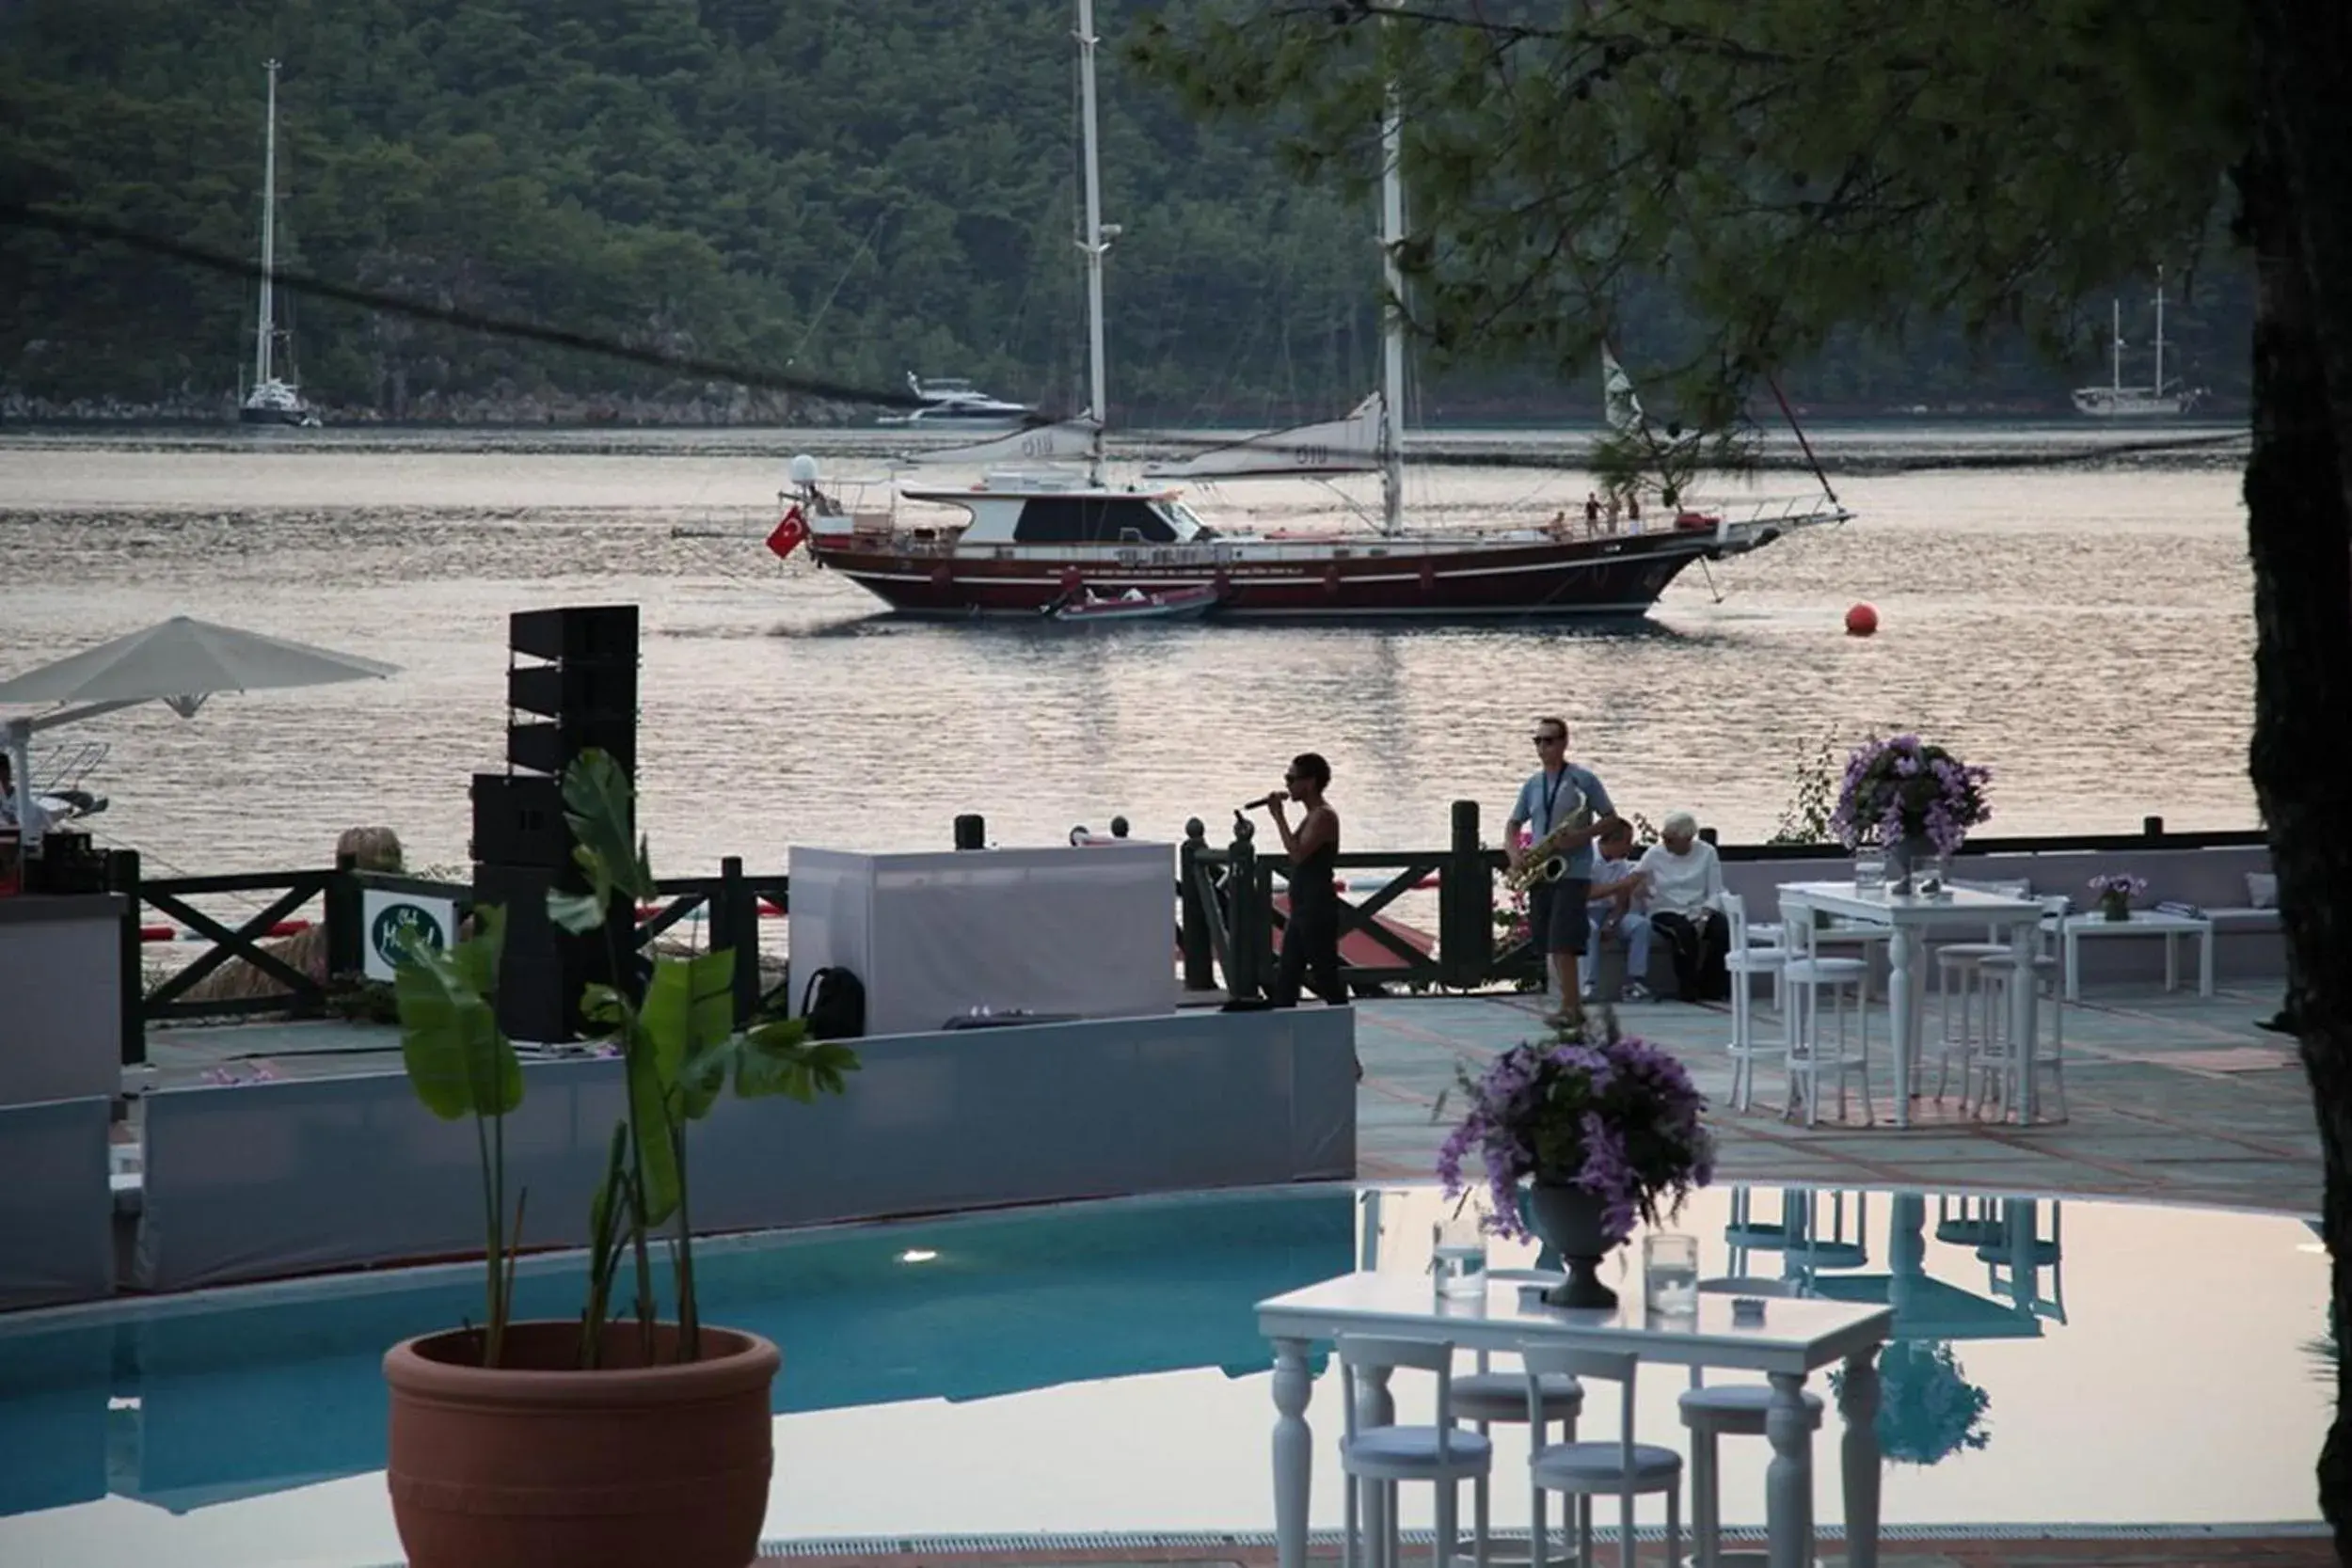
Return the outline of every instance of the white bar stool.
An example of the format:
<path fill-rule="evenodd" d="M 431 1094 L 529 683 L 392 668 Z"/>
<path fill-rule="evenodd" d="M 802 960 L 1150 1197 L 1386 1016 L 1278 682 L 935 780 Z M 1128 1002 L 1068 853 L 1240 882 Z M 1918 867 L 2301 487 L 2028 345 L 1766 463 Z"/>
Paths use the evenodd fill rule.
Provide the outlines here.
<path fill-rule="evenodd" d="M 1487 1483 L 1494 1453 L 1489 1438 L 1454 1423 L 1452 1392 L 1453 1341 L 1343 1335 L 1336 1339 L 1346 1397 L 1344 1434 L 1339 1447 L 1345 1481 L 1343 1568 L 1356 1568 L 1360 1561 L 1359 1515 L 1363 1486 L 1377 1483 L 1385 1490 L 1385 1528 L 1373 1560 L 1383 1568 L 1397 1568 L 1399 1553 L 1396 1485 L 1401 1481 L 1430 1481 L 1435 1484 L 1437 1534 L 1433 1549 L 1433 1568 L 1450 1568 L 1457 1545 L 1458 1482 L 1469 1478 L 1474 1484 L 1474 1517 L 1483 1522 L 1487 1513 Z M 1435 1372 L 1438 1382 L 1435 1425 L 1362 1425 L 1359 1418 L 1356 1379 L 1365 1371 L 1382 1374 L 1398 1368 Z M 1475 1568 L 1486 1568 L 1488 1542 L 1483 1527 L 1472 1537 Z"/>
<path fill-rule="evenodd" d="M 1777 1048 L 1759 1047 L 1755 1036 L 1752 982 L 1756 974 L 1769 973 L 1773 976 L 1776 1002 L 1785 1012 L 1784 974 L 1790 954 L 1780 946 L 1751 944 L 1756 928 L 1747 923 L 1744 898 L 1728 891 L 1722 895 L 1728 938 L 1724 963 L 1731 981 L 1732 1036 L 1727 1052 L 1734 1064 L 1729 1101 L 1734 1109 L 1746 1110 L 1753 1101 L 1754 1060 L 1758 1054 L 1782 1053 Z"/>
<path fill-rule="evenodd" d="M 1621 1498 L 1620 1545 L 1622 1568 L 1635 1568 L 1634 1501 L 1639 1495 L 1664 1494 L 1667 1517 L 1667 1562 L 1678 1564 L 1681 1560 L 1679 1492 L 1685 1463 L 1675 1449 L 1635 1442 L 1635 1378 L 1639 1363 L 1638 1355 L 1574 1350 L 1554 1346 L 1529 1346 L 1523 1351 L 1530 1420 L 1534 1421 L 1540 1407 L 1542 1377 L 1563 1375 L 1619 1383 L 1622 1387 L 1621 1431 L 1617 1440 L 1564 1443 L 1538 1449 L 1531 1459 L 1532 1504 L 1531 1551 L 1534 1568 L 1546 1568 L 1545 1492 L 1557 1491 L 1576 1499 L 1579 1568 L 1593 1568 L 1592 1514 L 1595 1497 L 1614 1494 Z"/>
<path fill-rule="evenodd" d="M 2035 1038 L 2021 1043 L 2012 1039 L 2010 987 L 2019 982 L 2016 955 L 2006 951 L 1980 960 L 1987 996 L 1989 1049 L 1979 1063 L 1979 1093 L 1973 1105 L 1980 1111 L 1987 1091 L 1995 1089 L 2005 1116 L 2013 1108 L 2022 1107 L 2023 1073 L 2048 1073 L 2056 1094 L 2058 1120 L 2069 1119 L 2065 1093 L 2063 1044 L 2064 989 L 2061 960 L 2045 953 L 2034 956 L 2026 982 L 2037 989 Z M 2041 1022 L 2045 1010 L 2050 1022 L 2047 1050 L 2043 1049 Z M 2034 1086 L 2038 1094 L 2042 1081 L 2036 1077 Z"/>
<path fill-rule="evenodd" d="M 1936 967 L 1935 996 L 1939 1020 L 1938 1068 L 1934 1099 L 1944 1101 L 1954 1056 L 1958 1055 L 1963 1095 L 1980 1053 L 1990 1047 L 1989 990 L 1981 969 L 1984 960 L 2010 953 L 2006 943 L 1956 942 L 1940 945 L 1933 954 Z M 1915 1083 L 1918 1060 L 1915 1053 L 1912 1065 Z"/>
<path fill-rule="evenodd" d="M 1761 954 L 1779 954 L 1785 960 L 1790 944 L 1787 922 L 1763 922 L 1750 921 L 1746 927 L 1745 949 Z M 1784 1006 L 1784 982 L 1777 964 L 1770 967 L 1772 976 L 1772 1008 L 1776 1013 Z M 1740 952 L 1743 944 L 1735 938 L 1726 944 L 1733 954 Z"/>
<path fill-rule="evenodd" d="M 1840 1121 L 1846 1119 L 1846 1079 L 1860 1077 L 1866 1125 L 1874 1121 L 1867 1078 L 1868 1026 L 1867 984 L 1870 964 L 1864 958 L 1820 958 L 1806 940 L 1811 934 L 1799 927 L 1797 937 L 1807 944 L 1794 948 L 1782 969 L 1787 982 L 1787 1004 L 1783 1013 L 1785 1057 L 1789 1097 L 1783 1117 L 1794 1115 L 1802 1100 L 1806 1126 L 1817 1124 L 1822 1077 L 1829 1076 L 1836 1083 Z M 1828 989 L 1837 1027 L 1834 1050 L 1824 1039 L 1820 1024 L 1820 991 Z M 1853 989 L 1860 1029 L 1859 1049 L 1850 1045 L 1846 989 Z"/>
<path fill-rule="evenodd" d="M 1891 948 L 1893 932 L 1889 927 L 1836 917 L 1813 927 L 1809 933 L 1810 942 L 1792 941 L 1791 946 L 1808 946 L 1813 954 L 1820 955 L 1824 944 L 1836 949 L 1852 948 L 1865 967 L 1865 976 L 1860 997 L 1866 1005 L 1870 998 L 1868 976 L 1881 946 Z"/>

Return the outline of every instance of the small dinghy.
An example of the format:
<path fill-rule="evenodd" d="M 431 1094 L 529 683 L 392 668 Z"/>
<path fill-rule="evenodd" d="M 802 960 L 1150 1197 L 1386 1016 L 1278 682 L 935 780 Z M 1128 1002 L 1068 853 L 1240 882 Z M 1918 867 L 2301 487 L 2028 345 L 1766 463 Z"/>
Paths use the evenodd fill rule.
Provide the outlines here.
<path fill-rule="evenodd" d="M 1219 595 L 1216 588 L 1204 585 L 1148 593 L 1134 587 L 1113 596 L 1099 596 L 1090 589 L 1079 589 L 1066 594 L 1045 609 L 1046 617 L 1057 622 L 1087 624 L 1132 620 L 1197 618 L 1216 605 Z"/>

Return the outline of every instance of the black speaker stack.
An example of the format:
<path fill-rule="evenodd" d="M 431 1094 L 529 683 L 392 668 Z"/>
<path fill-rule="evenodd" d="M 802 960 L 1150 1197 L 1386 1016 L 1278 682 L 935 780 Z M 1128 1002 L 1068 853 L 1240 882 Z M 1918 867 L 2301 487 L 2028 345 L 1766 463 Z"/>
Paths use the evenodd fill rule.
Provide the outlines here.
<path fill-rule="evenodd" d="M 471 782 L 473 884 L 475 904 L 502 906 L 507 925 L 497 995 L 500 1027 L 516 1040 L 552 1043 L 579 1038 L 586 1032 L 579 1004 L 585 985 L 614 983 L 613 953 L 622 954 L 630 990 L 635 990 L 635 910 L 617 897 L 603 928 L 582 936 L 562 931 L 547 916 L 548 894 L 588 892 L 563 809 L 562 777 L 571 762 L 588 749 L 602 749 L 635 781 L 639 652 L 639 609 L 624 604 L 516 612 L 510 618 L 506 773 L 477 773 Z"/>

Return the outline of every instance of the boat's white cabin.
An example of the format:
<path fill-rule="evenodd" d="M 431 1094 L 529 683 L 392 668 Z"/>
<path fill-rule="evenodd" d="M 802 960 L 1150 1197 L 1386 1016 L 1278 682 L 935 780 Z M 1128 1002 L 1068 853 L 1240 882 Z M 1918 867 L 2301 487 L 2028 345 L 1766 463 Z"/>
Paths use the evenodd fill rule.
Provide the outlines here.
<path fill-rule="evenodd" d="M 1114 488 L 1089 483 L 1080 476 L 1047 470 L 1001 470 L 989 473 L 979 484 L 958 488 L 905 488 L 905 499 L 959 507 L 971 517 L 960 535 L 961 544 L 992 546 L 1173 545 L 1206 540 L 1214 531 L 1184 505 L 1174 489 Z"/>

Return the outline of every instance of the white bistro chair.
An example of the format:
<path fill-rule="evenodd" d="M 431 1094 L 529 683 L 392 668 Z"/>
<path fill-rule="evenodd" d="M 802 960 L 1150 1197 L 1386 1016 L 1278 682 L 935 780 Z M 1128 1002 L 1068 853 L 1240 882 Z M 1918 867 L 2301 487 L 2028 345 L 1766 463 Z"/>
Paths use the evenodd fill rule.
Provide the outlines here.
<path fill-rule="evenodd" d="M 1435 1568 L 1448 1568 L 1458 1545 L 1458 1485 L 1466 1478 L 1474 1484 L 1473 1560 L 1477 1568 L 1487 1568 L 1488 1544 L 1485 1527 L 1493 1449 L 1488 1437 L 1455 1423 L 1452 1370 L 1454 1349 L 1452 1341 L 1341 1335 L 1337 1339 L 1345 1398 L 1345 1430 L 1339 1449 L 1345 1481 L 1343 1568 L 1357 1568 L 1362 1561 L 1359 1522 L 1364 1486 L 1378 1485 L 1384 1489 L 1384 1539 L 1374 1544 L 1376 1568 L 1399 1568 L 1397 1483 L 1429 1481 L 1436 1486 Z M 1384 1373 L 1398 1368 L 1435 1372 L 1438 1382 L 1435 1425 L 1360 1424 L 1356 1380 L 1365 1372 Z"/>
<path fill-rule="evenodd" d="M 1520 1370 L 1494 1370 L 1489 1352 L 1482 1347 L 1476 1354 L 1475 1371 L 1452 1379 L 1453 1412 L 1457 1419 L 1470 1422 L 1480 1435 L 1491 1438 L 1491 1426 L 1525 1424 L 1529 1418 L 1525 1373 Z M 1550 1442 L 1549 1423 L 1561 1423 L 1563 1441 L 1574 1441 L 1585 1394 L 1577 1378 L 1562 1374 L 1543 1378 L 1542 1425 L 1530 1429 L 1531 1452 Z M 1489 1269 L 1486 1277 L 1497 1282 L 1550 1286 L 1561 1284 L 1565 1275 L 1556 1272 L 1528 1269 Z M 1488 1532 L 1487 1490 L 1482 1486 L 1476 1489 L 1474 1528 L 1481 1537 Z"/>
<path fill-rule="evenodd" d="M 1622 1388 L 1621 1430 L 1616 1441 L 1568 1442 L 1539 1449 L 1530 1460 L 1532 1488 L 1531 1560 L 1534 1568 L 1546 1568 L 1545 1492 L 1558 1492 L 1576 1500 L 1578 1568 L 1593 1568 L 1592 1515 L 1595 1497 L 1613 1495 L 1621 1498 L 1621 1568 L 1635 1568 L 1634 1506 L 1637 1496 L 1662 1494 L 1666 1500 L 1668 1563 L 1681 1562 L 1679 1496 L 1684 1464 L 1676 1449 L 1635 1442 L 1635 1379 L 1640 1358 L 1635 1354 L 1592 1352 L 1551 1346 L 1529 1346 L 1523 1352 L 1531 1421 L 1540 1408 L 1542 1377 L 1565 1376 L 1619 1383 Z"/>
<path fill-rule="evenodd" d="M 1719 1439 L 1728 1436 L 1764 1436 L 1772 1392 L 1769 1383 L 1705 1384 L 1701 1368 L 1691 1368 L 1689 1388 L 1678 1400 L 1682 1422 L 1691 1433 L 1692 1527 L 1697 1568 L 1717 1568 L 1721 1547 Z M 1702 1281 L 1697 1288 L 1703 1292 L 1760 1297 L 1791 1297 L 1801 1294 L 1799 1281 L 1763 1277 L 1726 1277 Z M 1820 1398 L 1808 1390 L 1801 1394 L 1809 1429 L 1819 1431 L 1825 1406 Z"/>
<path fill-rule="evenodd" d="M 1748 922 L 1743 896 L 1725 891 L 1722 899 L 1728 930 L 1724 962 L 1731 983 L 1732 1037 L 1727 1052 L 1734 1065 L 1729 1101 L 1734 1109 L 1745 1111 L 1753 1101 L 1754 1061 L 1758 1054 L 1783 1054 L 1782 1047 L 1759 1048 L 1754 1030 L 1753 980 L 1757 974 L 1768 973 L 1773 976 L 1776 1004 L 1785 1010 L 1784 972 L 1790 956 L 1784 946 L 1756 942 L 1756 928 Z"/>

